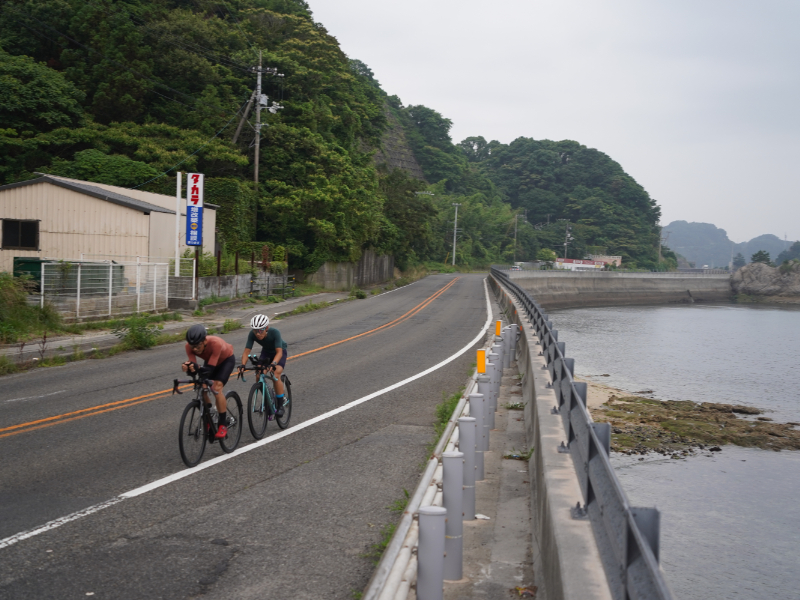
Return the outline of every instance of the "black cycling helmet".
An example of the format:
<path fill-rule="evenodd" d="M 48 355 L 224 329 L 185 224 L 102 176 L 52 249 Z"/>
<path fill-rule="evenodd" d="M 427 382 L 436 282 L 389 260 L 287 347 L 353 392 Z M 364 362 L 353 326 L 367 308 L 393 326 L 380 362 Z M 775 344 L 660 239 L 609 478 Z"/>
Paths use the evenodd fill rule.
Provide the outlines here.
<path fill-rule="evenodd" d="M 207 336 L 207 332 L 205 327 L 201 324 L 195 324 L 189 328 L 186 334 L 186 340 L 189 345 L 194 346 L 199 344 L 205 340 Z"/>

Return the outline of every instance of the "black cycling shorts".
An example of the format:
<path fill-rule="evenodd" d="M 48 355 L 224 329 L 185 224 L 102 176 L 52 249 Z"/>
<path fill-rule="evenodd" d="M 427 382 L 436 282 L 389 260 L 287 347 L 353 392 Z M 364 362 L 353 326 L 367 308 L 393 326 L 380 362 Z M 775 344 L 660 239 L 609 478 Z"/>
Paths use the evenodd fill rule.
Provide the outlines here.
<path fill-rule="evenodd" d="M 265 352 L 263 350 L 258 359 L 260 363 L 267 365 L 271 364 L 275 358 L 275 354 L 268 354 Z M 283 349 L 281 360 L 276 364 L 285 369 L 285 366 L 288 354 L 287 349 Z"/>
<path fill-rule="evenodd" d="M 215 367 L 213 367 L 213 372 L 206 378 L 214 381 L 220 381 L 224 386 L 228 381 L 230 376 L 236 365 L 235 357 L 232 355 Z"/>

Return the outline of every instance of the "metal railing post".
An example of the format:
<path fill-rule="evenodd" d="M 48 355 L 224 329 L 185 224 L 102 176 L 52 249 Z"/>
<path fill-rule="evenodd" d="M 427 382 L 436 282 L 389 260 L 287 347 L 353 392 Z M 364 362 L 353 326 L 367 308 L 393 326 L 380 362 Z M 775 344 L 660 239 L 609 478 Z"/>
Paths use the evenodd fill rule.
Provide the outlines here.
<path fill-rule="evenodd" d="M 152 265 L 153 279 L 153 311 L 157 311 L 157 265 Z"/>
<path fill-rule="evenodd" d="M 46 264 L 41 264 L 40 288 L 40 307 L 43 308 L 45 299 L 45 278 Z"/>
<path fill-rule="evenodd" d="M 512 330 L 511 325 L 503 329 L 503 368 L 510 368 L 511 364 L 511 342 Z"/>
<path fill-rule="evenodd" d="M 112 304 L 113 282 L 113 262 L 109 262 L 109 291 L 108 312 L 110 318 L 112 314 Z"/>
<path fill-rule="evenodd" d="M 493 397 L 493 392 L 491 384 L 491 377 L 490 373 L 495 369 L 493 364 L 487 362 L 486 367 L 487 374 L 477 376 L 477 389 L 478 393 L 483 395 L 486 400 L 487 405 L 486 414 L 487 420 L 486 425 L 490 431 L 495 428 L 495 419 L 494 414 L 496 403 L 496 401 Z"/>
<path fill-rule="evenodd" d="M 139 313 L 140 311 L 140 298 L 141 294 L 140 283 L 140 266 L 138 257 L 137 256 L 136 275 L 136 292 L 137 296 L 136 305 L 136 312 Z"/>
<path fill-rule="evenodd" d="M 499 397 L 502 380 L 502 358 L 496 353 L 494 352 L 489 354 L 488 359 L 492 363 L 493 367 L 491 375 L 492 379 L 492 399 L 494 411 L 496 411 L 499 403 Z"/>
<path fill-rule="evenodd" d="M 419 508 L 419 527 L 418 570 L 416 595 L 419 600 L 443 600 L 445 537 L 445 524 L 447 511 L 444 507 L 432 506 L 425 506 Z"/>
<path fill-rule="evenodd" d="M 76 321 L 79 317 L 80 311 L 80 303 L 81 281 L 81 269 L 82 263 L 78 263 L 77 278 L 76 306 Z"/>
<path fill-rule="evenodd" d="M 462 417 L 458 419 L 459 433 L 459 449 L 464 455 L 463 488 L 464 486 L 463 505 L 463 520 L 474 520 L 476 503 L 475 492 L 475 418 L 471 417 Z"/>
<path fill-rule="evenodd" d="M 516 361 L 516 345 L 520 335 L 519 328 L 518 324 L 511 324 L 510 345 L 510 361 Z"/>
<path fill-rule="evenodd" d="M 483 481 L 485 477 L 484 472 L 485 429 L 485 410 L 486 406 L 485 399 L 481 394 L 469 394 L 470 416 L 475 419 L 475 477 L 476 481 Z"/>
<path fill-rule="evenodd" d="M 445 555 L 443 576 L 445 580 L 458 580 L 462 578 L 463 572 L 463 482 L 464 458 L 463 452 L 456 451 L 442 453 L 443 473 L 443 503 L 448 515 L 445 528 Z"/>

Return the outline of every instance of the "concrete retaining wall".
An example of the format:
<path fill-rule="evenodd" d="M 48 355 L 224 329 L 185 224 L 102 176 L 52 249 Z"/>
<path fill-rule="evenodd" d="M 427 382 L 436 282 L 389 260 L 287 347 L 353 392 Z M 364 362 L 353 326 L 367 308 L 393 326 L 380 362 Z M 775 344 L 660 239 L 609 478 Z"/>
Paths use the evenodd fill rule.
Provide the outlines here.
<path fill-rule="evenodd" d="M 394 268 L 394 257 L 390 255 L 377 255 L 371 250 L 365 250 L 358 263 L 346 262 L 325 262 L 317 272 L 306 277 L 304 281 L 330 289 L 338 290 L 384 282 L 392 279 Z"/>
<path fill-rule="evenodd" d="M 726 274 L 641 273 L 534 271 L 509 271 L 509 276 L 515 283 L 528 292 L 547 309 L 588 306 L 728 301 L 731 297 L 730 277 Z"/>
<path fill-rule="evenodd" d="M 534 558 L 534 571 L 544 578 L 546 597 L 550 600 L 611 600 L 611 594 L 590 521 L 572 519 L 570 511 L 583 497 L 571 454 L 558 452 L 557 448 L 566 438 L 561 416 L 550 411 L 558 403 L 553 389 L 547 387 L 549 377 L 544 357 L 539 356 L 538 340 L 529 323 L 520 316 L 524 312 L 499 285 L 490 277 L 497 300 L 506 316 L 505 321 L 519 324 L 522 332 L 517 347 L 517 364 L 521 375 L 527 443 L 535 450 L 528 465 L 531 484 L 531 512 L 535 540 L 540 548 L 540 555 Z"/>

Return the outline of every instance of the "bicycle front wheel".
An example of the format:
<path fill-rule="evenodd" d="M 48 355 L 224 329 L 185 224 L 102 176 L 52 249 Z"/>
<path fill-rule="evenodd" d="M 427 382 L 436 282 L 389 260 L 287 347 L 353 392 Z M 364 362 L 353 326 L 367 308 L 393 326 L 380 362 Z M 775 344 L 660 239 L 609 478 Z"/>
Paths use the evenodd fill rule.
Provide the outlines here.
<path fill-rule="evenodd" d="M 269 413 L 267 405 L 268 401 L 263 392 L 265 386 L 261 382 L 257 381 L 252 387 L 249 394 L 247 412 L 248 410 L 248 422 L 251 433 L 255 439 L 259 440 L 263 438 L 267 426 Z"/>
<path fill-rule="evenodd" d="M 227 416 L 227 434 L 225 438 L 220 439 L 220 444 L 224 452 L 229 453 L 234 451 L 238 445 L 241 437 L 243 412 L 240 398 L 237 392 L 231 391 L 226 394 L 226 400 L 227 406 L 226 410 Z"/>
<path fill-rule="evenodd" d="M 281 376 L 284 383 L 285 395 L 283 409 L 284 409 L 284 413 L 282 417 L 277 417 L 276 422 L 281 429 L 285 429 L 289 426 L 292 410 L 292 395 L 291 386 L 285 376 Z"/>
<path fill-rule="evenodd" d="M 199 463 L 203 455 L 206 443 L 206 434 L 201 412 L 200 402 L 196 400 L 189 403 L 184 410 L 180 421 L 179 440 L 179 445 L 181 457 L 187 467 L 194 467 Z"/>

